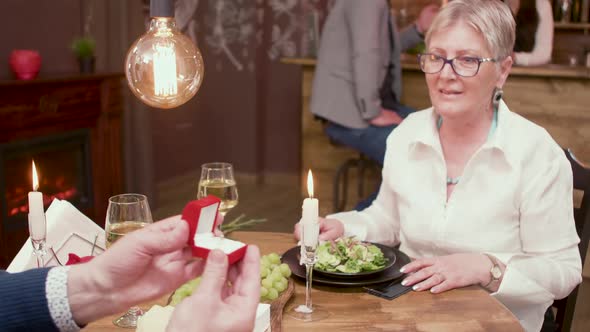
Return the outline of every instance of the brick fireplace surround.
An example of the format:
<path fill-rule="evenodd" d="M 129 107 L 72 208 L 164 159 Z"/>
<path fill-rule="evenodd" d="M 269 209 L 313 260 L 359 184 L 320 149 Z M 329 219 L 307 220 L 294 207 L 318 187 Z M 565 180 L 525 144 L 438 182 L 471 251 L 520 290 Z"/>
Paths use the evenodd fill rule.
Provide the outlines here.
<path fill-rule="evenodd" d="M 42 178 L 39 190 L 44 192 L 45 209 L 53 197 L 67 199 L 99 225 L 103 225 L 109 197 L 123 191 L 121 122 L 123 110 L 121 90 L 122 74 L 95 74 L 83 76 L 78 75 L 55 77 L 46 77 L 29 81 L 0 80 L 0 189 L 4 192 L 0 207 L 0 268 L 5 268 L 16 254 L 28 236 L 26 193 L 31 189 L 30 159 L 34 158 L 43 163 L 37 167 Z"/>

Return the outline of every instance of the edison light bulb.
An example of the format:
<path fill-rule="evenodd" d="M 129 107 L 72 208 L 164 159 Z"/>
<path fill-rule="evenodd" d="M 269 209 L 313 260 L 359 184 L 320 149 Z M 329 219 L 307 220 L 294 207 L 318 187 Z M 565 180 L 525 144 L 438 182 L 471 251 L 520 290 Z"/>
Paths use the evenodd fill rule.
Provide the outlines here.
<path fill-rule="evenodd" d="M 201 54 L 190 38 L 186 36 L 177 28 L 173 15 L 173 0 L 151 0 L 151 18 L 149 30 L 133 44 L 127 54 L 125 66 L 126 75 L 129 86 L 132 91 L 141 101 L 150 106 L 167 109 L 177 107 L 185 103 L 195 95 L 202 83 L 204 72 L 204 66 Z"/>

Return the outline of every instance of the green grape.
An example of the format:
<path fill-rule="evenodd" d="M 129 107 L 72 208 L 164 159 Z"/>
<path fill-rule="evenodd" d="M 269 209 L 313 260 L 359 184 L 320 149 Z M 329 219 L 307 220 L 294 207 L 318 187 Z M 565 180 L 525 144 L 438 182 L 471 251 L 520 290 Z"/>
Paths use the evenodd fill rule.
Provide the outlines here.
<path fill-rule="evenodd" d="M 186 283 L 187 284 L 184 284 L 177 290 L 179 293 L 191 295 L 193 290 L 193 289 L 190 284 Z"/>
<path fill-rule="evenodd" d="M 286 287 L 284 283 L 280 281 L 277 281 L 273 283 L 274 290 L 275 288 L 278 292 L 279 293 L 283 292 L 286 288 Z"/>
<path fill-rule="evenodd" d="M 272 288 L 270 288 L 266 297 L 271 301 L 277 298 L 278 296 L 278 291 L 276 289 Z"/>
<path fill-rule="evenodd" d="M 266 266 L 272 265 L 271 264 L 271 263 L 268 257 L 269 256 L 263 256 L 261 259 L 261 263 Z"/>
<path fill-rule="evenodd" d="M 284 287 L 285 290 L 287 288 L 289 283 L 288 279 L 284 278 L 284 279 L 280 281 L 283 283 Z"/>
<path fill-rule="evenodd" d="M 273 282 L 278 281 L 280 281 L 282 277 L 283 279 L 282 273 L 281 275 L 279 271 L 279 273 L 274 273 L 274 272 L 267 278 L 270 278 Z"/>
<path fill-rule="evenodd" d="M 271 289 L 273 286 L 273 280 L 267 277 L 261 281 L 262 286 L 263 286 L 268 289 Z"/>
<path fill-rule="evenodd" d="M 280 264 L 280 256 L 276 253 L 272 253 L 268 255 L 269 261 L 274 264 Z"/>
<path fill-rule="evenodd" d="M 280 270 L 283 276 L 287 278 L 290 277 L 291 273 L 291 271 L 288 265 L 284 263 L 283 262 L 280 266 Z"/>
<path fill-rule="evenodd" d="M 284 291 L 288 286 L 288 278 L 292 274 L 288 264 L 281 264 L 280 257 L 277 253 L 271 253 L 267 255 L 261 256 L 260 269 L 261 282 L 260 299 L 261 301 L 266 300 L 272 301 L 278 297 L 280 293 Z"/>
<path fill-rule="evenodd" d="M 181 296 L 180 295 L 175 293 L 172 297 L 170 304 L 170 305 L 174 306 L 181 302 L 184 298 L 185 297 Z"/>

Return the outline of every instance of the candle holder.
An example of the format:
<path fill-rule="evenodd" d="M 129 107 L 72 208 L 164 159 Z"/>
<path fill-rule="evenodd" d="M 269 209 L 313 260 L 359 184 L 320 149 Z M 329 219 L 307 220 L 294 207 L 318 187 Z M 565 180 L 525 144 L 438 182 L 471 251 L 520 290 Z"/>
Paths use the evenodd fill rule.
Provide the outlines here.
<path fill-rule="evenodd" d="M 31 241 L 33 248 L 33 254 L 35 255 L 37 262 L 37 267 L 40 268 L 45 266 L 45 258 L 47 254 L 46 243 L 46 219 L 44 214 L 42 215 L 29 215 L 29 230 Z"/>
<path fill-rule="evenodd" d="M 311 292 L 313 277 L 313 270 L 314 266 L 317 261 L 317 257 L 316 252 L 318 244 L 319 230 L 319 223 L 315 222 L 313 223 L 301 223 L 301 232 L 302 236 L 301 241 L 301 263 L 306 265 L 306 281 L 305 304 L 297 305 L 292 308 L 289 312 L 289 316 L 301 321 L 308 322 L 316 321 L 324 319 L 330 316 L 329 312 L 321 306 L 313 305 Z"/>

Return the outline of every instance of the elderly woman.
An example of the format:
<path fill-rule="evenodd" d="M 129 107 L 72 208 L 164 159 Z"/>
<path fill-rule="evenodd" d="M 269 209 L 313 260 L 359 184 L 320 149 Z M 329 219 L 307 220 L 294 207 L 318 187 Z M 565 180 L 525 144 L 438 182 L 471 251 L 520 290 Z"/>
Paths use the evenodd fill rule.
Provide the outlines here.
<path fill-rule="evenodd" d="M 353 235 L 363 240 L 392 245 L 400 244 L 400 250 L 416 259 L 401 269 L 408 274 L 402 284 L 412 285 L 415 291 L 428 291 L 435 293 L 470 285 L 481 285 L 513 312 L 527 331 L 539 331 L 545 312 L 554 300 L 568 295 L 581 280 L 581 261 L 577 246 L 579 240 L 575 229 L 572 210 L 572 170 L 562 150 L 544 129 L 510 111 L 502 99 L 502 89 L 512 65 L 511 54 L 515 38 L 515 23 L 509 8 L 500 1 L 472 0 L 454 0 L 444 7 L 434 21 L 426 37 L 427 53 L 420 55 L 420 65 L 425 74 L 433 107 L 411 115 L 388 137 L 382 185 L 374 203 L 365 210 L 340 213 L 321 220 L 321 240 Z M 298 225 L 294 236 L 299 237 Z"/>

